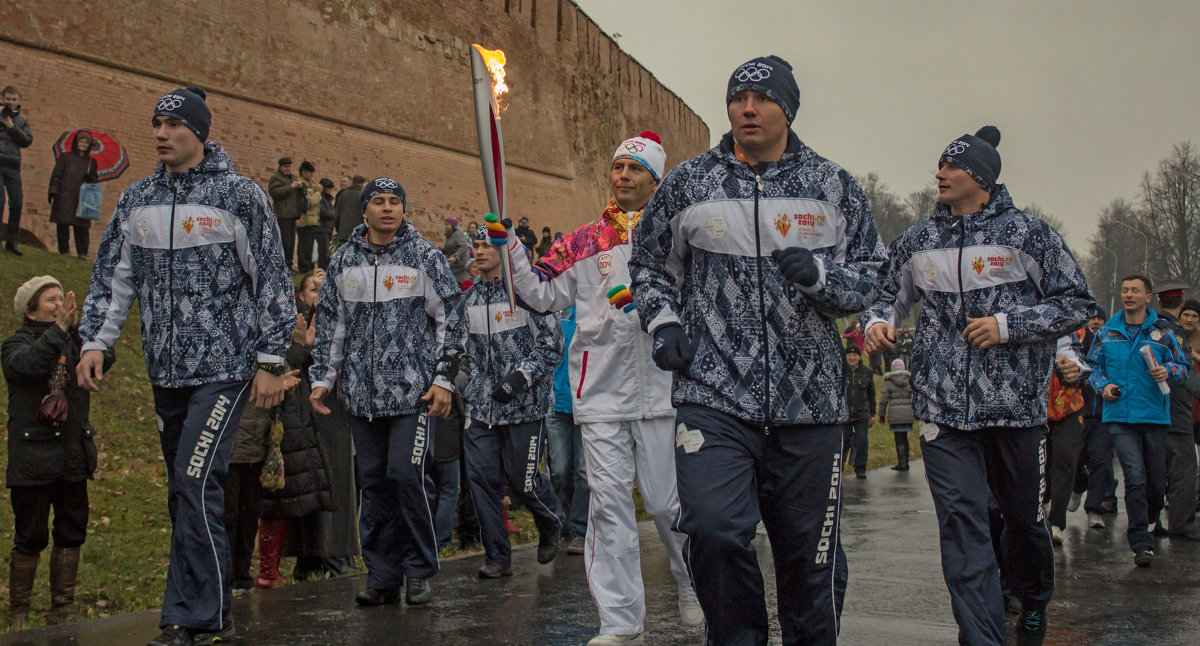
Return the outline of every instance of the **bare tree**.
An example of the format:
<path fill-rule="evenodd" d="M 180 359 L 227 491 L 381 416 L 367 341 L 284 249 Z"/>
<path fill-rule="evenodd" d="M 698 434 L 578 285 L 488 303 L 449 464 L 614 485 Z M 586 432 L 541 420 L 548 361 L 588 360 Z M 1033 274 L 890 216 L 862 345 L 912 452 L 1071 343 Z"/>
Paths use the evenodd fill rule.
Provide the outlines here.
<path fill-rule="evenodd" d="M 1148 260 L 1154 274 L 1162 278 L 1176 278 L 1192 286 L 1200 285 L 1200 263 L 1197 255 L 1200 250 L 1200 153 L 1189 141 L 1175 145 L 1170 156 L 1160 161 L 1154 173 L 1146 172 L 1142 181 L 1141 211 L 1138 228 L 1148 236 L 1148 243 L 1153 253 Z"/>
<path fill-rule="evenodd" d="M 1084 272 L 1098 302 L 1108 308 L 1110 315 L 1116 303 L 1117 281 L 1121 276 L 1140 271 L 1143 264 L 1144 249 L 1142 239 L 1127 228 L 1128 223 L 1137 221 L 1139 214 L 1133 205 L 1125 199 L 1116 198 L 1102 210 L 1096 230 L 1089 239 L 1089 256 L 1083 260 Z"/>
<path fill-rule="evenodd" d="M 904 203 L 907 210 L 911 223 L 915 223 L 929 216 L 932 212 L 937 202 L 938 193 L 935 185 L 929 185 L 917 191 L 911 193 L 905 198 Z"/>
<path fill-rule="evenodd" d="M 873 217 L 880 235 L 884 243 L 888 244 L 916 221 L 910 219 L 908 212 L 900 200 L 879 177 L 876 172 L 870 172 L 867 176 L 857 178 L 865 193 Z"/>

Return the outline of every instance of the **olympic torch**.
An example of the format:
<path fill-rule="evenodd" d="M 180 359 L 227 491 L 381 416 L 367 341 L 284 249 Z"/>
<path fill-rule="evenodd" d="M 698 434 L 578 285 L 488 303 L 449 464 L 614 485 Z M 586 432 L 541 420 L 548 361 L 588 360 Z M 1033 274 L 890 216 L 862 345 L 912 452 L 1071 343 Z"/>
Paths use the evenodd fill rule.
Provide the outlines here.
<path fill-rule="evenodd" d="M 503 224 L 506 212 L 506 197 L 505 164 L 500 119 L 501 113 L 498 98 L 509 90 L 504 81 L 505 54 L 499 50 L 488 50 L 474 43 L 471 49 L 471 61 L 476 122 L 483 176 L 490 212 L 485 218 L 492 244 L 497 245 L 502 264 L 502 281 L 512 310 L 516 309 L 508 247 L 507 232 Z"/>

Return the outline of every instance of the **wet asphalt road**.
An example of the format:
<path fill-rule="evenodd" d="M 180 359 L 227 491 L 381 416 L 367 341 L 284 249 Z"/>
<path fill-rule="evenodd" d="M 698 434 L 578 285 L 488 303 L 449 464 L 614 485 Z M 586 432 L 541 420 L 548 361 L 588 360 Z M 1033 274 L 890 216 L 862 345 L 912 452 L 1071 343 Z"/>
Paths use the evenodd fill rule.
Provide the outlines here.
<path fill-rule="evenodd" d="M 433 583 L 434 603 L 422 609 L 399 605 L 368 609 L 356 608 L 352 598 L 365 582 L 362 575 L 250 593 L 233 603 L 239 636 L 230 646 L 357 644 L 580 646 L 595 633 L 599 623 L 586 586 L 583 558 L 562 553 L 551 565 L 537 565 L 532 547 L 514 549 L 515 577 L 486 581 L 475 579 L 482 555 L 448 560 Z M 864 481 L 844 481 L 843 541 L 849 560 L 850 574 L 840 645 L 955 644 L 957 633 L 940 569 L 936 519 L 920 461 L 907 474 L 877 469 Z M 1200 544 L 1160 539 L 1153 568 L 1136 569 L 1124 540 L 1124 517 L 1108 516 L 1107 530 L 1086 529 L 1082 511 L 1069 515 L 1065 546 L 1056 549 L 1056 591 L 1049 610 L 1050 628 L 1047 645 L 1194 645 L 1200 643 Z M 675 603 L 675 589 L 662 545 L 650 523 L 641 524 L 643 567 L 647 591 L 647 644 L 703 644 L 702 631 L 680 626 Z M 120 646 L 144 644 L 157 633 L 158 611 L 147 611 L 0 637 L 0 644 L 39 646 Z M 781 643 L 775 616 L 770 555 L 764 537 L 755 540 L 768 588 L 773 644 Z"/>

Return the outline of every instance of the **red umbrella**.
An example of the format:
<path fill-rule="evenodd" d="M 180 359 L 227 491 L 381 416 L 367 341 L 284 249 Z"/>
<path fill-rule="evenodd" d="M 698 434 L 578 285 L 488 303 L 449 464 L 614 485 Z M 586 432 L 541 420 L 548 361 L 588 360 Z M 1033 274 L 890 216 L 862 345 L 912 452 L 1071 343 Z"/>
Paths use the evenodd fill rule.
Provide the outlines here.
<path fill-rule="evenodd" d="M 90 153 L 97 163 L 98 181 L 102 182 L 118 178 L 129 167 L 129 160 L 124 146 L 112 135 L 108 132 L 90 129 L 80 129 L 63 132 L 54 143 L 52 148 L 56 161 L 60 155 L 70 153 L 76 133 L 83 131 L 88 133 L 92 137 L 93 145 Z"/>

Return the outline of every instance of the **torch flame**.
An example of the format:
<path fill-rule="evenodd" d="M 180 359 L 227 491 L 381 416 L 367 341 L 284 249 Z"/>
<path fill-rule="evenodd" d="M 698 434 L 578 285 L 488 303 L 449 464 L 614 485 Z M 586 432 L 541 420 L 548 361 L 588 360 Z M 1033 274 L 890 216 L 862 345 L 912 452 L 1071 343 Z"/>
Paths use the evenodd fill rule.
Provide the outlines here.
<path fill-rule="evenodd" d="M 477 44 L 472 45 L 477 49 L 483 59 L 491 74 L 492 78 L 493 95 L 501 111 L 507 108 L 500 103 L 501 96 L 509 91 L 508 87 L 505 83 L 505 77 L 506 73 L 504 67 L 506 63 L 506 58 L 503 50 L 489 50 L 484 48 Z"/>

